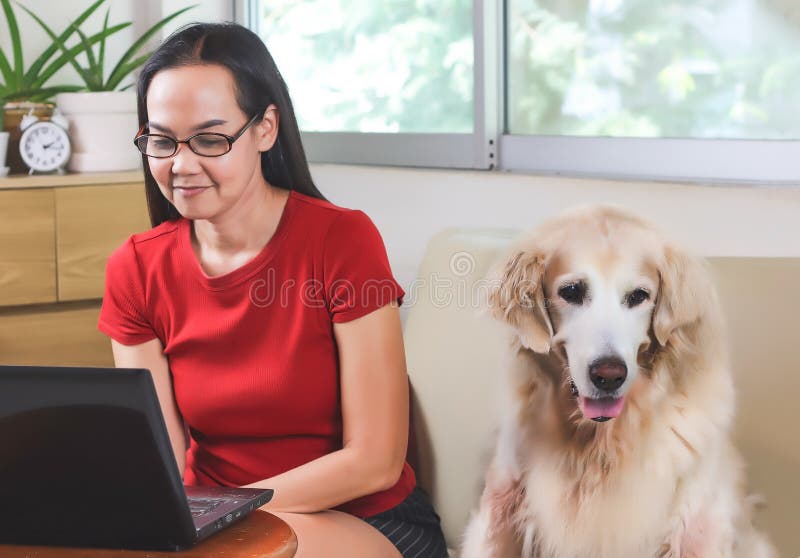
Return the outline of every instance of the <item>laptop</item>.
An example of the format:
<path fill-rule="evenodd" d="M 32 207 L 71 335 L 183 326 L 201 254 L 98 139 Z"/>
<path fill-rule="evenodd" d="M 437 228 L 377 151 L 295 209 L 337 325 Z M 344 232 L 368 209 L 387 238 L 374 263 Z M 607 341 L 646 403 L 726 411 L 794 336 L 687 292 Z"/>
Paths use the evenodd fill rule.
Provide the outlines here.
<path fill-rule="evenodd" d="M 0 366 L 0 544 L 95 547 L 148 550 L 180 550 L 194 545 L 267 503 L 272 498 L 273 490 L 215 487 L 183 487 L 149 370 L 109 368 Z"/>

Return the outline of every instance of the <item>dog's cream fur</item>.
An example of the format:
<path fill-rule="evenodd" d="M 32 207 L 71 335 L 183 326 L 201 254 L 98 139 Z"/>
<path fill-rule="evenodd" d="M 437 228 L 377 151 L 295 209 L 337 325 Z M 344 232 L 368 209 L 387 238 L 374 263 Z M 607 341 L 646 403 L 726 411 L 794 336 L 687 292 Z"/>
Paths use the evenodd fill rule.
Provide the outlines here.
<path fill-rule="evenodd" d="M 466 529 L 461 558 L 774 558 L 772 546 L 752 527 L 741 459 L 731 441 L 734 393 L 717 297 L 704 263 L 668 242 L 649 224 L 623 210 L 608 205 L 573 210 L 546 223 L 518 242 L 496 274 L 489 300 L 490 311 L 513 328 L 510 357 L 505 378 L 507 404 L 479 508 Z M 611 353 L 624 359 L 629 374 L 619 391 L 625 398 L 621 415 L 607 422 L 594 422 L 584 417 L 571 386 L 587 396 L 594 390 L 587 373 L 590 361 Z M 560 286 L 578 280 L 589 286 L 587 299 L 578 305 L 558 296 Z M 651 295 L 642 303 L 629 307 L 627 294 L 640 287 Z"/>

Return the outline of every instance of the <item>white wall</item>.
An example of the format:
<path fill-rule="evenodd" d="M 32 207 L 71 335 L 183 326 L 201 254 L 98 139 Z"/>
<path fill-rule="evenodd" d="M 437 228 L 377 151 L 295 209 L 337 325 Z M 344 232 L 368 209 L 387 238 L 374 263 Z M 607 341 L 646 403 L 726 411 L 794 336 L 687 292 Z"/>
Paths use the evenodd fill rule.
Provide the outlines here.
<path fill-rule="evenodd" d="M 160 17 L 165 17 L 178 10 L 188 6 L 196 6 L 169 23 L 164 29 L 164 37 L 168 36 L 171 32 L 187 23 L 196 22 L 214 22 L 231 21 L 233 18 L 233 3 L 229 0 L 161 0 Z"/>
<path fill-rule="evenodd" d="M 631 208 L 658 225 L 673 238 L 704 256 L 800 257 L 800 187 L 721 186 L 599 180 L 536 176 L 490 171 L 454 171 L 335 165 L 312 165 L 312 173 L 319 189 L 334 203 L 364 210 L 381 230 L 395 275 L 405 287 L 414 279 L 428 239 L 435 233 L 447 227 L 466 226 L 523 229 L 532 227 L 545 218 L 573 205 L 601 202 L 616 203 Z"/>

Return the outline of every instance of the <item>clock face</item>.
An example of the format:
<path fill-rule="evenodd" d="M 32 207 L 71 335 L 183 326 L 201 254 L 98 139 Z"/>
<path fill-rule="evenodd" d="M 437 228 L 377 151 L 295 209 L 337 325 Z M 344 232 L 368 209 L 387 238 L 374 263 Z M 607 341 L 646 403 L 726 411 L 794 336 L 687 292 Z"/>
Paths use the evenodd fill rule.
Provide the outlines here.
<path fill-rule="evenodd" d="M 65 130 L 58 125 L 51 122 L 43 121 L 34 123 L 24 130 L 20 140 L 20 153 L 23 160 L 32 170 L 42 172 L 52 171 L 64 166 L 70 157 L 70 145 L 69 138 Z"/>

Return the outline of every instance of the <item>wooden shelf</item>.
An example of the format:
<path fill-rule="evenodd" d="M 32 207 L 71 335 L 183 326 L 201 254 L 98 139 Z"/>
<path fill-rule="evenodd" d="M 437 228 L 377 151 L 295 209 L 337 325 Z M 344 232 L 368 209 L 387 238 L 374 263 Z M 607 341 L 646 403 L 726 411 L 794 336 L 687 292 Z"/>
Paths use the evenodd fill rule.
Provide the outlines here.
<path fill-rule="evenodd" d="M 101 173 L 68 173 L 61 175 L 55 174 L 15 175 L 8 177 L 0 178 L 0 190 L 9 189 L 50 188 L 93 185 L 106 185 L 124 183 L 140 183 L 144 181 L 143 171 L 140 169 L 132 171 Z"/>

